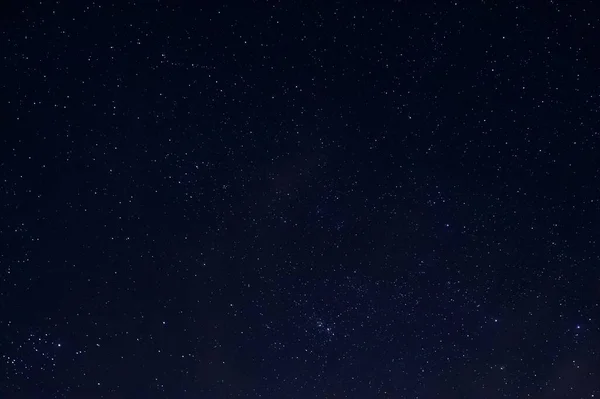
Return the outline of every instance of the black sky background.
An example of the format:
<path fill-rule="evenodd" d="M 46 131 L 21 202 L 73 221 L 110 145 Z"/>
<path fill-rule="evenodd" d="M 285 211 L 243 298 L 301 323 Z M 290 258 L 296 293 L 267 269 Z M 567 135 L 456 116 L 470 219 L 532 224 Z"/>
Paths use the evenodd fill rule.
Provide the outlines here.
<path fill-rule="evenodd" d="M 1 397 L 8 398 L 504 398 L 589 398 L 600 395 L 599 263 L 599 7 L 592 2 L 255 2 L 207 5 L 173 1 L 105 2 L 44 2 L 4 5 L 1 20 L 0 96 L 3 132 L 0 145 L 0 315 Z"/>

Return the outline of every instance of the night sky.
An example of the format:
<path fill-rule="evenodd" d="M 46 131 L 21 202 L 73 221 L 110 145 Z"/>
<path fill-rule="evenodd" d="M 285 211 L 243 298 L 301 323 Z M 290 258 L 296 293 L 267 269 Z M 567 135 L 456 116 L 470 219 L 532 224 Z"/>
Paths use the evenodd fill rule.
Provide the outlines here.
<path fill-rule="evenodd" d="M 103 2 L 40 1 L 3 3 L 0 13 L 0 393 L 2 399 L 88 398 L 207 398 L 380 398 L 401 399 L 600 398 L 600 6 L 592 1 L 418 1 L 370 2 L 340 1 L 253 1 L 227 5 L 177 1 Z"/>

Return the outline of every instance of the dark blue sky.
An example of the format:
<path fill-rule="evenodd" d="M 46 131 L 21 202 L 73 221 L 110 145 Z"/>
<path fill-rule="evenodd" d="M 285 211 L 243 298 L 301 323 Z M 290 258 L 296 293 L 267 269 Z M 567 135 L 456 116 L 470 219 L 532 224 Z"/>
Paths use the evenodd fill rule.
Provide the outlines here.
<path fill-rule="evenodd" d="M 509 398 L 591 398 L 600 395 L 599 247 L 600 217 L 600 48 L 600 9 L 592 2 L 339 2 L 267 1 L 205 6 L 181 1 L 103 2 L 44 1 L 3 4 L 0 13 L 0 101 L 3 109 L 0 148 L 0 392 L 2 398 Z"/>

